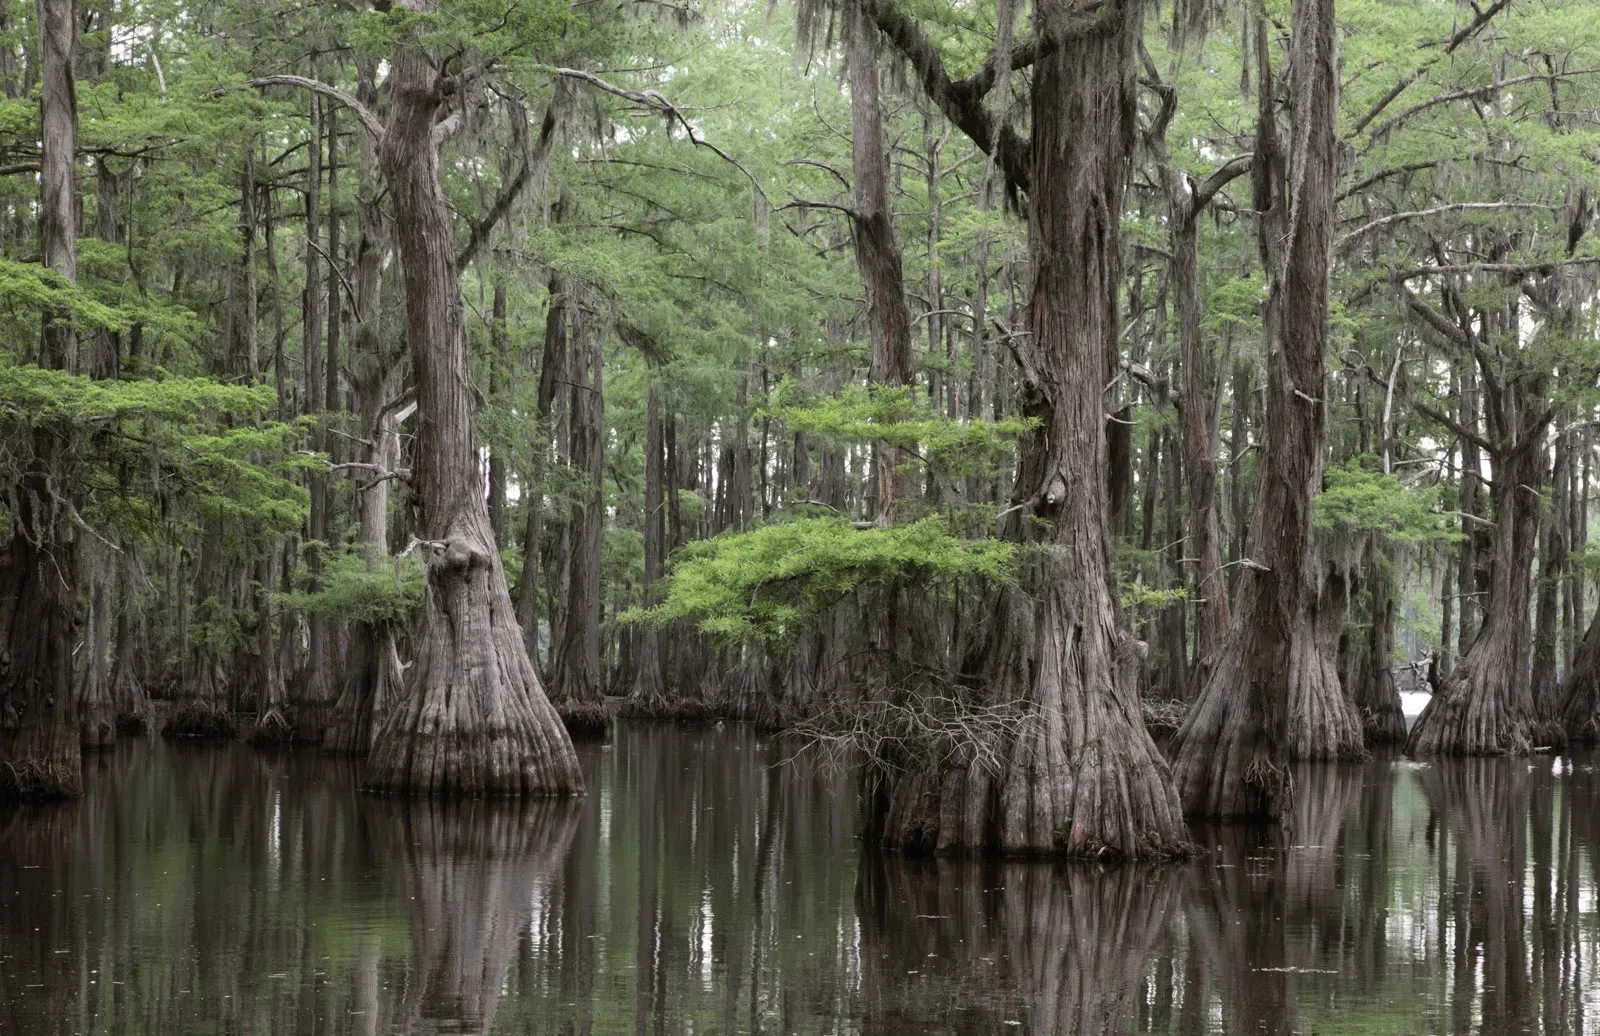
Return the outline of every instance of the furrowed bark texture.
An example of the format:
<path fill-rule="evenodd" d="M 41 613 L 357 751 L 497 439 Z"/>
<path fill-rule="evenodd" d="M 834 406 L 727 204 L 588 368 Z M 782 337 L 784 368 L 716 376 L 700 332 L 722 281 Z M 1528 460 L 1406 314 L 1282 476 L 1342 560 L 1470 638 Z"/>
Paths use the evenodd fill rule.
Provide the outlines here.
<path fill-rule="evenodd" d="M 588 332 L 587 316 L 578 304 L 568 306 L 571 324 L 572 364 L 568 412 L 570 424 L 568 461 L 573 471 L 587 479 L 587 490 L 571 510 L 563 531 L 566 540 L 564 584 L 565 621 L 561 625 L 561 638 L 554 643 L 550 674 L 550 698 L 570 733 L 580 736 L 603 736 L 611 721 L 605 705 L 605 684 L 600 655 L 601 581 L 601 555 L 604 531 L 604 474 L 603 357 L 598 337 Z"/>
<path fill-rule="evenodd" d="M 1362 718 L 1352 702 L 1343 692 L 1337 666 L 1339 643 L 1354 570 L 1335 559 L 1319 565 L 1313 576 L 1320 585 L 1308 629 L 1294 637 L 1291 645 L 1289 683 L 1288 734 L 1289 757 L 1294 760 L 1361 758 L 1364 754 Z"/>
<path fill-rule="evenodd" d="M 1106 14 L 1115 22 L 1104 32 L 1080 37 L 1069 31 L 1071 7 L 1043 1 L 1034 9 L 1041 52 L 1032 88 L 1033 123 L 1030 237 L 1033 292 L 1029 310 L 1031 338 L 1020 350 L 1029 413 L 1040 419 L 1040 429 L 1023 443 L 1014 500 L 1025 506 L 1008 530 L 1013 537 L 1030 537 L 1039 517 L 1051 533 L 1019 590 L 1003 594 L 1002 612 L 987 621 L 995 637 L 980 677 L 990 700 L 1009 705 L 1019 719 L 998 751 L 999 769 L 988 772 L 971 757 L 912 761 L 909 770 L 882 769 L 868 819 L 868 832 L 890 846 L 949 851 L 997 850 L 1015 854 L 1145 857 L 1184 851 L 1187 837 L 1167 766 L 1144 728 L 1131 662 L 1135 650 L 1112 596 L 1111 546 L 1104 493 L 1107 449 L 1102 393 L 1116 349 L 1120 263 L 1119 222 L 1135 127 L 1134 49 L 1143 14 L 1139 0 L 1120 0 Z"/>
<path fill-rule="evenodd" d="M 88 622 L 83 634 L 76 691 L 78 700 L 79 723 L 82 745 L 85 750 L 108 750 L 115 746 L 117 721 L 112 682 L 113 615 L 116 575 L 115 559 L 110 549 L 91 537 L 83 536 L 78 539 L 79 572 L 89 579 Z"/>
<path fill-rule="evenodd" d="M 1264 319 L 1267 356 L 1266 437 L 1249 536 L 1250 556 L 1235 588 L 1233 621 L 1221 653 L 1172 747 L 1175 776 L 1187 814 L 1220 818 L 1280 816 L 1288 788 L 1286 765 L 1291 750 L 1289 708 L 1333 712 L 1338 680 L 1295 681 L 1293 673 L 1312 673 L 1318 585 L 1312 566 L 1312 501 L 1322 479 L 1324 427 L 1323 359 L 1327 338 L 1327 285 L 1337 170 L 1336 129 L 1338 96 L 1333 0 L 1295 0 L 1290 109 L 1296 146 L 1287 159 L 1278 139 L 1264 23 L 1258 29 L 1261 109 L 1252 174 L 1261 222 L 1261 252 L 1271 285 Z M 1330 745 L 1309 738 L 1295 750 L 1314 757 L 1333 753 Z"/>
<path fill-rule="evenodd" d="M 884 146 L 878 88 L 877 35 L 868 0 L 852 0 L 847 6 L 844 36 L 848 50 L 851 102 L 853 191 L 851 216 L 856 258 L 863 281 L 871 340 L 869 378 L 870 384 L 902 389 L 913 385 L 914 369 L 909 310 L 905 298 L 901 251 L 893 223 L 888 156 Z M 910 479 L 898 470 L 908 461 L 900 450 L 879 441 L 873 445 L 876 476 L 876 522 L 887 526 L 895 521 L 896 503 L 912 492 Z"/>
<path fill-rule="evenodd" d="M 379 149 L 379 162 L 390 190 L 404 278 L 409 341 L 417 385 L 417 439 L 413 471 L 419 532 L 426 555 L 426 603 L 405 698 L 375 735 L 367 781 L 376 789 L 439 794 L 571 794 L 584 788 L 576 754 L 534 671 L 516 621 L 489 522 L 479 464 L 453 230 L 442 186 L 434 126 L 446 98 L 432 60 L 412 38 L 395 44 L 390 63 L 390 118 Z M 433 0 L 420 0 L 406 5 L 416 13 L 436 13 Z"/>
<path fill-rule="evenodd" d="M 1496 411 L 1504 449 L 1496 449 L 1491 497 L 1495 514 L 1494 559 L 1483 623 L 1469 650 L 1431 698 L 1411 730 L 1405 750 L 1412 755 L 1485 755 L 1527 752 L 1534 744 L 1536 714 L 1530 683 L 1532 566 L 1538 534 L 1542 474 L 1541 449 L 1543 423 L 1536 412 L 1543 408 L 1543 380 L 1536 378 L 1506 385 Z"/>
<path fill-rule="evenodd" d="M 1374 537 L 1369 540 L 1366 570 L 1370 604 L 1370 622 L 1365 653 L 1360 671 L 1356 674 L 1354 692 L 1351 697 L 1362 717 L 1365 744 L 1402 743 L 1406 736 L 1406 723 L 1400 698 L 1389 664 L 1394 647 L 1397 610 L 1392 579 L 1385 570 L 1385 564 Z"/>
<path fill-rule="evenodd" d="M 8 487 L 9 541 L 0 557 L 0 765 L 0 798 L 77 796 L 82 793 L 81 760 L 72 677 L 72 651 L 77 598 L 73 547 L 62 497 L 74 483 L 67 428 L 38 427 L 28 434 L 21 478 Z M 38 229 L 43 263 L 72 280 L 76 275 L 73 160 L 75 151 L 76 108 L 73 69 L 75 38 L 72 0 L 38 0 L 36 7 L 40 46 L 42 143 Z M 44 314 L 40 357 L 43 368 L 73 371 L 78 346 L 70 323 L 54 313 Z"/>

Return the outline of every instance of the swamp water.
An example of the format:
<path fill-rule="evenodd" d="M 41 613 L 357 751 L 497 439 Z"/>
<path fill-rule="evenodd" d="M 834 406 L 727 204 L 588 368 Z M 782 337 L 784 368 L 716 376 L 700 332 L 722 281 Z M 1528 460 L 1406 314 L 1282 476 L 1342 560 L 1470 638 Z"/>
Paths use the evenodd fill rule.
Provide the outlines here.
<path fill-rule="evenodd" d="M 261 754 L 243 745 L 189 745 L 134 738 L 89 763 L 86 798 L 70 806 L 0 812 L 0 1035 L 147 1034 L 630 1033 L 901 1034 L 1308 1033 L 1600 1033 L 1600 778 L 1590 757 L 1452 761 L 1423 766 L 1393 758 L 1300 770 L 1295 817 L 1286 832 L 1201 831 L 1209 852 L 1185 866 L 1101 870 L 1018 863 L 917 861 L 864 853 L 854 837 L 852 782 L 793 763 L 773 767 L 777 750 L 744 729 L 697 730 L 619 725 L 610 744 L 582 749 L 591 794 L 575 803 L 429 805 L 361 794 L 356 764 L 309 754 Z"/>

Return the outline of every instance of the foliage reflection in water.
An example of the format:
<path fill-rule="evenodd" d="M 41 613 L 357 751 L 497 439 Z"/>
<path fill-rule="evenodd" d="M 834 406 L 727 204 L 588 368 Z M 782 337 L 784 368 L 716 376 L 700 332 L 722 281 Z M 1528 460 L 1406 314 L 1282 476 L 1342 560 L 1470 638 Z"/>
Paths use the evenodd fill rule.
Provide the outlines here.
<path fill-rule="evenodd" d="M 1211 851 L 1186 866 L 1091 869 L 1007 862 L 914 860 L 862 851 L 854 838 L 851 782 L 791 761 L 741 728 L 693 731 L 620 725 L 612 744 L 586 751 L 590 797 L 577 802 L 435 804 L 362 795 L 354 766 L 341 760 L 133 740 L 91 763 L 83 802 L 0 814 L 0 1032 L 11 1033 L 808 1033 L 1544 1033 L 1600 1033 L 1600 923 L 1596 895 L 1599 780 L 1588 757 L 1306 767 L 1297 773 L 1297 808 L 1284 830 L 1222 828 L 1197 832 Z"/>

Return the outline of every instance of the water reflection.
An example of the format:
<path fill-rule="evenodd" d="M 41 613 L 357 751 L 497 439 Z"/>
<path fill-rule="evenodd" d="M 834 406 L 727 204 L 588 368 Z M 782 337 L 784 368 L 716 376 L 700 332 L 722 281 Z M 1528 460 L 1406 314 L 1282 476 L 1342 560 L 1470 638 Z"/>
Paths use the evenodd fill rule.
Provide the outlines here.
<path fill-rule="evenodd" d="M 911 860 L 863 851 L 855 839 L 852 782 L 781 754 L 743 728 L 692 730 L 621 726 L 611 744 L 585 749 L 590 796 L 579 802 L 434 804 L 363 796 L 350 761 L 135 740 L 92 763 L 82 803 L 0 813 L 0 1033 L 332 1033 L 916 1034 L 1522 1033 L 1569 1036 L 1600 1032 L 1600 920 L 1596 906 L 1600 787 L 1590 758 L 1309 766 L 1296 773 L 1296 810 L 1283 828 L 1197 831 L 1211 851 L 1185 866 L 1101 871 L 1004 862 Z"/>

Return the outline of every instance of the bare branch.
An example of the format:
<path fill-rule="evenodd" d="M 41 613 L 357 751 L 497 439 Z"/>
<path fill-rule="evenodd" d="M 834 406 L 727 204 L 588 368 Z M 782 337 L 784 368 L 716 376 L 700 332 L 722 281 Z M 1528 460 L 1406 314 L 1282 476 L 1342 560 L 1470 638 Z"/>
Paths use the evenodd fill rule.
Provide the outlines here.
<path fill-rule="evenodd" d="M 1406 119 L 1426 109 L 1455 101 L 1482 97 L 1507 87 L 1533 81 L 1543 81 L 1576 76 L 1600 73 L 1600 67 L 1559 73 L 1532 74 L 1508 78 L 1481 86 L 1439 95 L 1411 106 L 1384 122 L 1371 133 L 1372 137 L 1380 138 Z"/>
<path fill-rule="evenodd" d="M 362 126 L 375 142 L 381 142 L 384 135 L 383 126 L 369 109 L 354 97 L 321 81 L 295 75 L 273 75 L 249 80 L 245 85 L 253 87 L 291 86 L 305 89 L 332 99 L 352 111 Z M 220 90 L 213 93 L 220 93 L 226 90 Z"/>
<path fill-rule="evenodd" d="M 1401 221 L 1431 216 L 1458 211 L 1528 210 L 1554 211 L 1555 207 L 1548 204 L 1508 202 L 1464 202 L 1446 204 L 1427 209 L 1401 212 L 1377 218 L 1338 238 L 1335 247 L 1341 249 L 1367 233 Z"/>
<path fill-rule="evenodd" d="M 1493 5 L 1478 12 L 1474 19 L 1455 33 L 1442 49 L 1441 53 L 1424 63 L 1411 73 L 1403 77 L 1388 91 L 1359 119 L 1346 138 L 1359 134 L 1406 89 L 1445 55 L 1449 55 L 1496 15 L 1510 5 L 1511 0 L 1498 0 Z"/>

